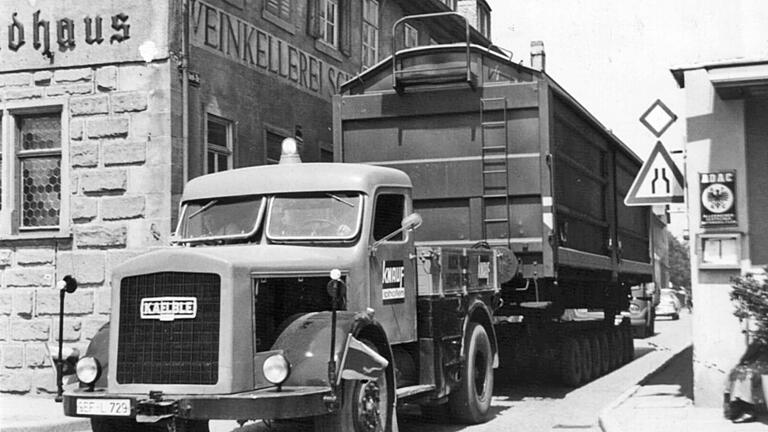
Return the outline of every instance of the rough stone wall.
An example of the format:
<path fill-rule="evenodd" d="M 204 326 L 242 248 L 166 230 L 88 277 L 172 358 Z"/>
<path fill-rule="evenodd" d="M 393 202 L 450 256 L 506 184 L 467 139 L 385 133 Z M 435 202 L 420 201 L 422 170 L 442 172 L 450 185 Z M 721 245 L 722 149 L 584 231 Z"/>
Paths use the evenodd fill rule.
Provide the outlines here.
<path fill-rule="evenodd" d="M 0 237 L 0 392 L 26 394 L 45 394 L 56 392 L 55 372 L 50 363 L 46 346 L 55 349 L 58 338 L 59 292 L 55 289 L 56 281 L 68 274 L 75 276 L 80 284 L 78 291 L 65 297 L 64 345 L 76 347 L 84 354 L 89 341 L 100 327 L 108 321 L 110 308 L 110 273 L 115 266 L 150 248 L 167 244 L 171 226 L 171 68 L 168 61 L 145 64 L 140 63 L 0 74 L 0 101 L 39 101 L 54 97 L 67 99 L 69 108 L 62 113 L 62 121 L 69 124 L 69 139 L 61 144 L 69 147 L 69 161 L 62 160 L 62 165 L 70 168 L 70 197 L 62 196 L 62 201 L 69 199 L 70 219 L 61 223 L 70 227 L 70 235 L 64 239 L 41 238 L 32 241 Z"/>

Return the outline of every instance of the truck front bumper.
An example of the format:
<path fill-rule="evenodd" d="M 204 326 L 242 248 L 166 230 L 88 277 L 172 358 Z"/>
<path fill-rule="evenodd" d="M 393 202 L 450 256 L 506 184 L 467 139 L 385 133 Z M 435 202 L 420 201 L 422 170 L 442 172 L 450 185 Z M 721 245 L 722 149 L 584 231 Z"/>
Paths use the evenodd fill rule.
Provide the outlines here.
<path fill-rule="evenodd" d="M 327 387 L 317 387 L 303 386 L 295 387 L 271 388 L 233 394 L 189 395 L 164 395 L 160 398 L 151 399 L 148 395 L 109 393 L 101 389 L 90 391 L 80 389 L 64 393 L 63 406 L 65 415 L 79 417 L 113 417 L 134 418 L 141 422 L 151 422 L 170 417 L 177 417 L 187 419 L 229 419 L 233 420 L 250 419 L 284 419 L 306 417 L 321 415 L 331 412 L 323 398 L 331 395 L 331 389 Z"/>

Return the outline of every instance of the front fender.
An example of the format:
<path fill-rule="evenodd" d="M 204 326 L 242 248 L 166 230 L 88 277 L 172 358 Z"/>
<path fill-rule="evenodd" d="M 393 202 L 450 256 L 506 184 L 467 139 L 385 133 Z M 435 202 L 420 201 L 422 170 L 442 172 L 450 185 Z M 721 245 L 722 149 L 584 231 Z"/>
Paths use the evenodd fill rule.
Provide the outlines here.
<path fill-rule="evenodd" d="M 93 357 L 98 361 L 102 368 L 101 375 L 99 379 L 95 382 L 95 387 L 107 387 L 108 366 L 109 350 L 109 322 L 107 322 L 99 329 L 92 339 L 87 348 L 85 356 Z"/>
<path fill-rule="evenodd" d="M 328 386 L 328 364 L 330 356 L 331 322 L 331 311 L 309 313 L 301 316 L 296 319 L 281 333 L 272 347 L 273 350 L 282 350 L 291 365 L 291 373 L 284 385 L 289 386 Z M 337 368 L 340 362 L 346 339 L 348 334 L 355 336 L 371 333 L 378 335 L 375 342 L 380 352 L 391 362 L 392 356 L 382 327 L 367 315 L 348 311 L 337 311 L 336 336 L 334 350 Z"/>

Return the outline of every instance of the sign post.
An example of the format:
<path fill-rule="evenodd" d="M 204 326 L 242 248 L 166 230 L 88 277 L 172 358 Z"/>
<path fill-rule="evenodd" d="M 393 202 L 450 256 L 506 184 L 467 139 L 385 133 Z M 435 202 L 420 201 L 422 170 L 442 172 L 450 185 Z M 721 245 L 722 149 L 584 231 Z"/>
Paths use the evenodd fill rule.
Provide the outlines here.
<path fill-rule="evenodd" d="M 684 202 L 685 178 L 674 162 L 660 140 L 657 142 L 650 155 L 641 168 L 634 180 L 624 201 L 626 206 L 650 206 Z M 640 118 L 640 122 L 644 125 L 658 138 L 676 121 L 677 117 L 664 103 L 657 99 L 651 106 Z"/>

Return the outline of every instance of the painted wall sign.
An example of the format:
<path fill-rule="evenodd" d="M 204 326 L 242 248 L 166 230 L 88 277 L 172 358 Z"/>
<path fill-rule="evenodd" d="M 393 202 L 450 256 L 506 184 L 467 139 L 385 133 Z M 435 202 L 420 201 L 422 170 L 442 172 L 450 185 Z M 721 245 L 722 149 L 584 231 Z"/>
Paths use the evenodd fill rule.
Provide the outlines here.
<path fill-rule="evenodd" d="M 402 261 L 397 260 L 393 261 L 386 261 L 383 263 L 382 276 L 382 299 L 384 304 L 400 303 L 404 302 L 405 296 L 404 277 L 406 272 Z"/>
<path fill-rule="evenodd" d="M 19 1 L 1 0 L 3 4 L 0 20 L 0 72 L 16 70 L 43 69 L 91 64 L 99 64 L 162 59 L 168 57 L 168 19 L 156 19 L 169 16 L 168 2 L 153 2 L 149 0 L 137 0 L 129 2 L 108 1 L 96 2 L 81 0 L 53 0 Z"/>
<path fill-rule="evenodd" d="M 699 179 L 701 195 L 701 226 L 705 227 L 723 225 L 733 225 L 737 223 L 736 202 L 736 175 L 735 171 L 721 171 L 723 172 L 705 173 L 699 173 Z"/>
<path fill-rule="evenodd" d="M 201 1 L 192 0 L 190 4 L 190 38 L 192 45 L 237 62 L 259 72 L 276 77 L 293 86 L 311 94 L 328 99 L 337 93 L 343 83 L 350 79 L 351 75 L 275 36 L 234 15 Z"/>

